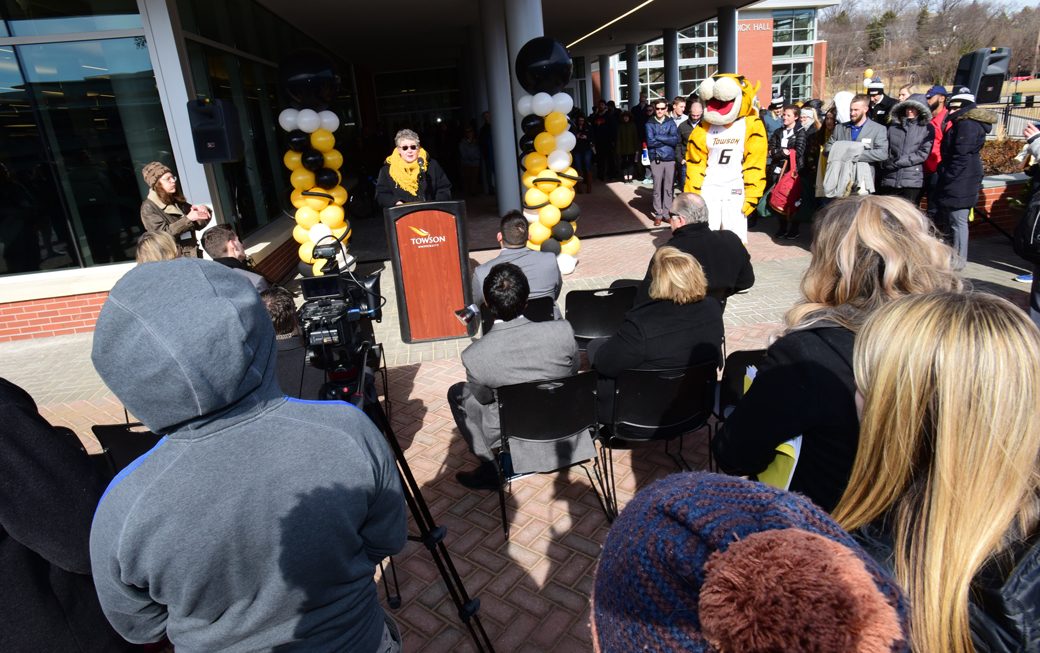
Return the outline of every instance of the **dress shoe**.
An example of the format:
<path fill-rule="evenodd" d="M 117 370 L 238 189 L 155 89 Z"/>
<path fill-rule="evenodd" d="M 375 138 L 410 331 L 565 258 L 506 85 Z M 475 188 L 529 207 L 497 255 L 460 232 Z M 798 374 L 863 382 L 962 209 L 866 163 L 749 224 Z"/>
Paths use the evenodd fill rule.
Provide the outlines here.
<path fill-rule="evenodd" d="M 784 238 L 788 240 L 793 240 L 798 238 L 800 234 L 798 230 L 793 230 L 788 232 Z"/>
<path fill-rule="evenodd" d="M 469 472 L 460 472 L 456 473 L 456 480 L 465 487 L 472 490 L 498 490 L 501 486 L 498 468 L 496 464 L 492 462 L 482 462 L 480 466 L 474 470 Z"/>
<path fill-rule="evenodd" d="M 662 226 L 662 221 L 660 218 L 656 218 L 653 223 L 653 227 L 658 227 Z"/>

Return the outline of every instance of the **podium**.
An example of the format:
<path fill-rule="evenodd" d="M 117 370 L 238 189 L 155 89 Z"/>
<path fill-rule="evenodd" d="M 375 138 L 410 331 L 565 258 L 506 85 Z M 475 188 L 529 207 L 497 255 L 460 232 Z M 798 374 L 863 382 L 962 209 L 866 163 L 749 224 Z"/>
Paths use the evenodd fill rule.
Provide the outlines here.
<path fill-rule="evenodd" d="M 465 202 L 461 201 L 434 201 L 403 204 L 384 209 L 384 217 L 395 282 L 402 341 L 411 344 L 421 342 L 469 337 L 475 335 L 479 320 L 472 320 L 468 325 L 461 322 L 453 312 L 472 304 L 467 238 Z"/>

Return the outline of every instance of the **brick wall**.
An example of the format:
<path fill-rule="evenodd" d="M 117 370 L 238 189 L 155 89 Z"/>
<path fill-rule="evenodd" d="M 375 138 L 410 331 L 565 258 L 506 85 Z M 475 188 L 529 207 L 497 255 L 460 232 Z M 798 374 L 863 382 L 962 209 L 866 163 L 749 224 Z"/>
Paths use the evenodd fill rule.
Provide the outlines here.
<path fill-rule="evenodd" d="M 738 51 L 737 72 L 745 77 L 752 85 L 758 82 L 762 83 L 757 96 L 762 107 L 768 107 L 771 99 L 773 28 L 772 18 L 766 19 L 738 20 L 738 34 L 739 44 Z"/>
<path fill-rule="evenodd" d="M 108 295 L 107 291 L 87 294 L 10 303 L 0 304 L 0 342 L 85 332 L 93 330 L 100 310 Z"/>
<path fill-rule="evenodd" d="M 814 48 L 812 98 L 826 98 L 826 60 L 827 44 L 824 40 L 815 44 Z"/>
<path fill-rule="evenodd" d="M 990 218 L 1008 232 L 1012 234 L 1022 211 L 1012 211 L 1008 200 L 1012 198 L 1020 198 L 1019 194 L 1025 182 L 1024 180 L 1007 185 L 983 189 L 976 207 L 987 212 Z M 978 218 L 969 223 L 969 238 L 979 238 L 1000 235 L 996 228 Z M 921 207 L 927 207 L 927 200 L 922 200 Z"/>
<path fill-rule="evenodd" d="M 278 246 L 272 253 L 266 256 L 263 260 L 256 264 L 256 268 L 266 277 L 275 282 L 279 282 L 293 269 L 299 264 L 299 244 L 291 236 L 287 241 Z"/>

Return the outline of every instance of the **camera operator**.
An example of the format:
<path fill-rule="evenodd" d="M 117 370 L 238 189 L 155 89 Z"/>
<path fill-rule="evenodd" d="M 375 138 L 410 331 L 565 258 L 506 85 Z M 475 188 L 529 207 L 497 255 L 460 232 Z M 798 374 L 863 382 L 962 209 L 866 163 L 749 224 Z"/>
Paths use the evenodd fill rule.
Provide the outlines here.
<path fill-rule="evenodd" d="M 288 396 L 301 399 L 314 400 L 322 400 L 321 389 L 325 379 L 324 373 L 308 363 L 307 349 L 300 340 L 295 312 L 295 305 L 292 294 L 284 288 L 274 287 L 261 292 L 260 296 L 268 310 L 275 332 L 277 347 L 276 375 L 279 385 Z"/>
<path fill-rule="evenodd" d="M 285 398 L 276 381 L 276 343 L 270 317 L 258 293 L 244 277 L 210 260 L 181 259 L 133 268 L 114 286 L 98 317 L 91 358 L 101 379 L 147 428 L 166 437 L 113 481 L 97 508 L 90 537 L 91 564 L 102 608 L 116 630 L 132 642 L 154 642 L 167 635 L 176 649 L 190 651 L 298 649 L 379 653 L 398 650 L 400 634 L 379 604 L 373 572 L 378 561 L 403 549 L 407 534 L 405 503 L 396 462 L 384 436 L 361 411 L 342 402 L 308 402 Z"/>

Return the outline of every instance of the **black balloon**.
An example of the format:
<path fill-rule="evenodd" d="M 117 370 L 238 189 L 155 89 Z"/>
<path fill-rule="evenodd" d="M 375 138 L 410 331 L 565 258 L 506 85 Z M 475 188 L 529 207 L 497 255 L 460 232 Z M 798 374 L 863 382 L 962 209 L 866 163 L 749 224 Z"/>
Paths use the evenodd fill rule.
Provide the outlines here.
<path fill-rule="evenodd" d="M 339 176 L 336 171 L 328 168 L 322 168 L 315 172 L 315 184 L 324 189 L 331 189 L 338 185 L 339 181 Z"/>
<path fill-rule="evenodd" d="M 561 220 L 569 222 L 573 222 L 578 219 L 580 213 L 580 209 L 577 203 L 572 202 L 571 204 L 561 211 Z"/>
<path fill-rule="evenodd" d="M 561 254 L 561 242 L 553 238 L 549 238 L 542 242 L 540 246 L 540 251 L 545 252 L 549 252 L 555 254 Z"/>
<path fill-rule="evenodd" d="M 574 227 L 570 221 L 561 219 L 557 224 L 552 227 L 551 232 L 553 238 L 561 242 L 568 240 L 574 235 Z"/>
<path fill-rule="evenodd" d="M 298 129 L 288 133 L 288 145 L 291 150 L 298 152 L 304 152 L 310 146 L 310 135 Z"/>
<path fill-rule="evenodd" d="M 298 273 L 302 276 L 307 277 L 311 277 L 315 276 L 313 270 L 313 264 L 307 263 L 301 260 L 297 268 Z"/>
<path fill-rule="evenodd" d="M 304 168 L 311 171 L 316 171 L 322 169 L 324 166 L 324 155 L 319 151 L 311 148 L 310 150 L 304 151 L 301 156 L 301 163 Z"/>
<path fill-rule="evenodd" d="M 519 139 L 519 145 L 521 153 L 524 154 L 535 151 L 534 144 L 534 140 L 535 136 L 530 134 L 526 134 Z"/>
<path fill-rule="evenodd" d="M 538 37 L 527 42 L 518 52 L 515 64 L 515 73 L 522 88 L 529 94 L 543 92 L 553 95 L 560 92 L 570 81 L 573 69 L 573 64 L 564 44 L 549 37 Z"/>
<path fill-rule="evenodd" d="M 521 121 L 521 128 L 524 133 L 533 137 L 542 132 L 545 131 L 545 125 L 544 118 L 535 114 L 531 114 L 523 117 Z"/>
<path fill-rule="evenodd" d="M 328 56 L 318 50 L 305 48 L 293 51 L 279 65 L 279 85 L 288 95 L 293 108 L 298 110 L 306 108 L 318 111 L 326 110 L 338 95 L 340 80 L 338 68 Z"/>

